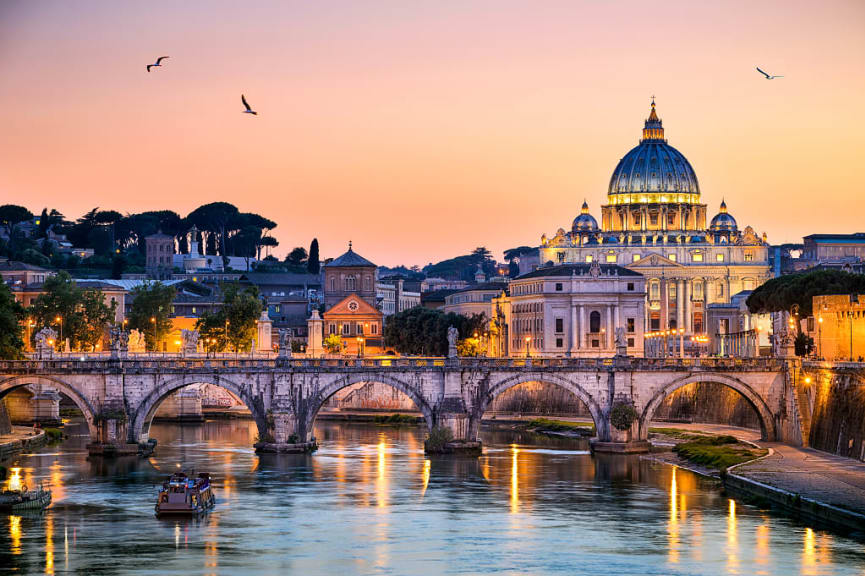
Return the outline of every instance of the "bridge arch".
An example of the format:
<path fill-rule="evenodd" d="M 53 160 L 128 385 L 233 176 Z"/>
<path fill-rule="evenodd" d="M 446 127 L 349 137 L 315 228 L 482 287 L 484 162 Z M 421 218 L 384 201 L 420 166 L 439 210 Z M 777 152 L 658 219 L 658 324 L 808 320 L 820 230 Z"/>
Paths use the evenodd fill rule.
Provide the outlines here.
<path fill-rule="evenodd" d="M 392 387 L 407 395 L 422 414 L 428 429 L 432 428 L 436 423 L 435 412 L 422 394 L 413 386 L 399 379 L 385 374 L 378 373 L 374 375 L 366 374 L 348 374 L 329 383 L 318 391 L 310 400 L 306 414 L 303 420 L 303 428 L 300 432 L 302 437 L 309 438 L 311 436 L 315 420 L 320 410 L 327 401 L 340 390 L 358 383 L 381 383 Z"/>
<path fill-rule="evenodd" d="M 185 375 L 165 380 L 161 382 L 142 399 L 138 406 L 131 409 L 132 415 L 129 430 L 129 441 L 135 443 L 147 440 L 153 418 L 159 406 L 171 393 L 188 386 L 199 384 L 211 384 L 226 389 L 239 398 L 250 411 L 257 425 L 259 437 L 264 438 L 268 435 L 267 415 L 262 402 L 249 393 L 248 387 L 239 385 L 228 379 L 215 374 L 203 374 L 199 375 Z"/>
<path fill-rule="evenodd" d="M 776 437 L 775 419 L 772 411 L 762 397 L 748 384 L 733 376 L 717 373 L 699 373 L 680 378 L 666 385 L 657 392 L 644 408 L 640 416 L 639 427 L 639 438 L 647 440 L 649 424 L 655 412 L 662 402 L 675 391 L 689 384 L 702 382 L 706 383 L 711 382 L 724 385 L 738 392 L 751 406 L 757 414 L 761 429 L 761 436 L 764 441 L 774 441 Z"/>
<path fill-rule="evenodd" d="M 489 387 L 479 400 L 476 421 L 472 426 L 479 427 L 483 415 L 496 398 L 509 389 L 530 382 L 540 382 L 560 387 L 570 392 L 586 405 L 589 411 L 595 427 L 596 434 L 602 439 L 607 438 L 608 432 L 603 411 L 591 394 L 579 384 L 569 379 L 550 373 L 544 374 L 519 374 L 505 379 Z"/>
<path fill-rule="evenodd" d="M 11 377 L 0 381 L 0 400 L 13 390 L 26 386 L 40 384 L 54 388 L 72 400 L 83 413 L 92 443 L 99 439 L 96 423 L 96 415 L 98 411 L 90 402 L 85 395 L 81 393 L 73 386 L 57 378 L 46 376 L 33 376 L 26 375 Z"/>

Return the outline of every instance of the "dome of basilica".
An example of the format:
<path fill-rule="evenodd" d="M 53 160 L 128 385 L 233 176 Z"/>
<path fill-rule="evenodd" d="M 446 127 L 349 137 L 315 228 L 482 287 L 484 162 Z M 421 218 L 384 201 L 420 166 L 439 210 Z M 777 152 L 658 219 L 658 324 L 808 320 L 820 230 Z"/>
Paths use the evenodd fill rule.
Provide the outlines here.
<path fill-rule="evenodd" d="M 596 220 L 589 212 L 589 208 L 585 199 L 581 209 L 581 213 L 573 220 L 572 231 L 573 233 L 586 232 L 593 232 L 598 231 L 599 228 Z"/>
<path fill-rule="evenodd" d="M 639 145 L 630 150 L 620 161 L 612 174 L 608 191 L 610 203 L 635 203 L 658 202 L 698 203 L 700 191 L 697 178 L 693 168 L 685 157 L 664 139 L 664 129 L 655 109 L 655 104 L 653 99 L 649 118 L 645 122 L 642 138 Z"/>
<path fill-rule="evenodd" d="M 724 200 L 722 200 L 719 213 L 711 219 L 710 230 L 714 232 L 737 232 L 738 230 L 737 223 L 734 217 L 728 213 L 726 204 Z"/>

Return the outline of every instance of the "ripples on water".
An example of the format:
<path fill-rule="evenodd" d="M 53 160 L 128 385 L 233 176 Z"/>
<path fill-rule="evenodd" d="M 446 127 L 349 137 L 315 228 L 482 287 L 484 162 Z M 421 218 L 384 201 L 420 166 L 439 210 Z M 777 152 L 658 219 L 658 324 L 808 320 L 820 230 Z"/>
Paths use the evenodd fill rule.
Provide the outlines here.
<path fill-rule="evenodd" d="M 688 472 L 630 457 L 590 456 L 585 440 L 568 440 L 508 431 L 484 430 L 485 453 L 479 458 L 425 458 L 422 429 L 320 422 L 315 429 L 322 448 L 313 455 L 256 456 L 251 449 L 256 427 L 247 421 L 216 421 L 197 426 L 154 424 L 151 432 L 160 445 L 151 459 L 87 460 L 84 435 L 19 459 L 21 479 L 31 486 L 41 481 L 54 491 L 54 505 L 43 515 L 0 517 L 0 570 L 19 573 L 250 574 L 660 574 L 865 574 L 865 545 L 809 528 L 722 496 L 716 484 Z M 218 497 L 215 511 L 199 521 L 157 520 L 152 513 L 158 486 L 168 474 L 181 468 L 213 473 Z"/>

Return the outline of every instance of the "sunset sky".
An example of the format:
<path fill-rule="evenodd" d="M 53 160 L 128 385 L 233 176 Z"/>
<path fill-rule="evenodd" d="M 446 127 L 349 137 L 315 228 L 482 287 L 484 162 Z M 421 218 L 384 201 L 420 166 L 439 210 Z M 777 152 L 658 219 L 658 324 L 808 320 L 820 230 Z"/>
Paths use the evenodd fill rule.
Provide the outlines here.
<path fill-rule="evenodd" d="M 424 264 L 486 246 L 500 259 L 502 250 L 523 244 L 538 245 L 541 234 L 569 227 L 585 197 L 597 218 L 616 162 L 637 142 L 653 93 L 670 142 L 693 163 L 711 218 L 723 196 L 741 227 L 750 224 L 773 243 L 798 242 L 809 233 L 864 231 L 865 107 L 865 1 L 808 2 L 504 1 L 116 2 L 44 2 L 0 1 L 0 203 L 20 203 L 37 212 L 47 205 L 73 219 L 94 206 L 128 212 L 171 208 L 183 216 L 202 203 L 224 200 L 277 221 L 278 257 L 318 236 L 324 256 L 337 256 L 352 239 L 357 251 L 380 265 Z M 243 115 L 239 94 L 244 92 L 259 116 Z M 149 74 L 144 66 L 164 54 L 171 58 Z M 754 65 L 785 78 L 766 82 Z"/>

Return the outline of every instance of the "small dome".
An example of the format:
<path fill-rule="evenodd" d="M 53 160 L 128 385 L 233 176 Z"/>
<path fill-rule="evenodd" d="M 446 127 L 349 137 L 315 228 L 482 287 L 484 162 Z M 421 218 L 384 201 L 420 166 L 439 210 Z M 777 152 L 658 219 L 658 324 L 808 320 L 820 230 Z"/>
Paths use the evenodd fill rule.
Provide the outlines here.
<path fill-rule="evenodd" d="M 725 201 L 722 200 L 719 213 L 711 220 L 710 226 L 710 230 L 714 232 L 738 232 L 738 227 L 735 218 L 727 212 L 727 207 Z"/>
<path fill-rule="evenodd" d="M 581 208 L 581 213 L 573 220 L 572 231 L 573 233 L 586 232 L 594 232 L 598 231 L 598 225 L 596 219 L 590 214 L 587 202 L 584 200 L 583 204 Z"/>

